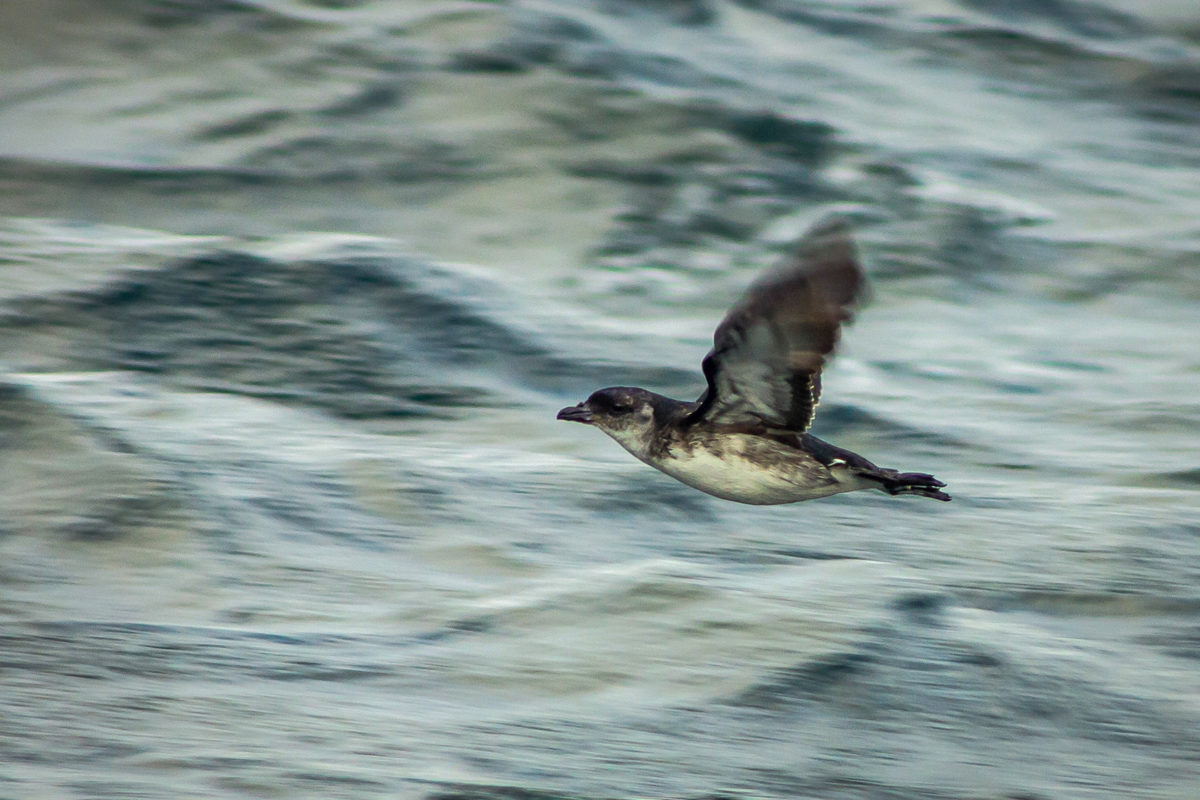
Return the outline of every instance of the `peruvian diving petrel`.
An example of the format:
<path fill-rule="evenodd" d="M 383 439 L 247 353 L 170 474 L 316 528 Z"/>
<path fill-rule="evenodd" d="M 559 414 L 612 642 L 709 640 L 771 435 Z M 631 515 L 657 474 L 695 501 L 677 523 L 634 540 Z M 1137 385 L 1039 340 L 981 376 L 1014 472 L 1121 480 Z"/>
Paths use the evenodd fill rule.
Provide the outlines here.
<path fill-rule="evenodd" d="M 559 411 L 557 418 L 596 426 L 640 460 L 690 486 L 720 498 L 756 505 L 784 504 L 862 489 L 878 489 L 893 495 L 914 494 L 948 502 L 950 496 L 939 490 L 946 485 L 928 474 L 880 468 L 863 457 L 827 443 L 807 432 L 820 397 L 820 371 L 837 343 L 841 322 L 847 321 L 866 284 L 845 222 L 833 218 L 819 223 L 802 238 L 793 256 L 755 281 L 715 329 L 714 346 L 701 363 L 708 387 L 696 402 L 677 401 L 640 388 L 616 387 L 597 390 L 586 401 Z"/>

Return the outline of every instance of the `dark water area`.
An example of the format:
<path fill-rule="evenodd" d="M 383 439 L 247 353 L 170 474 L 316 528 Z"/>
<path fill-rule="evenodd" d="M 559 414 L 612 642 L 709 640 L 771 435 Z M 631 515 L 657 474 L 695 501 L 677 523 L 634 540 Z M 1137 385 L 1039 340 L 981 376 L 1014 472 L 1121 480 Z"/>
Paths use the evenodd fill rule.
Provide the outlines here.
<path fill-rule="evenodd" d="M 515 800 L 650 798 L 1032 800 L 1200 797 L 1200 14 L 1193 2 L 933 0 L 653 0 L 376 2 L 58 0 L 0 5 L 0 798 L 391 797 Z M 811 223 L 831 211 L 851 220 L 874 292 L 829 370 L 814 432 L 882 464 L 934 472 L 950 484 L 950 505 L 864 492 L 777 508 L 739 506 L 700 494 L 636 462 L 598 432 L 554 421 L 555 411 L 603 385 L 633 384 L 690 400 L 704 387 L 699 365 L 724 308 Z"/>

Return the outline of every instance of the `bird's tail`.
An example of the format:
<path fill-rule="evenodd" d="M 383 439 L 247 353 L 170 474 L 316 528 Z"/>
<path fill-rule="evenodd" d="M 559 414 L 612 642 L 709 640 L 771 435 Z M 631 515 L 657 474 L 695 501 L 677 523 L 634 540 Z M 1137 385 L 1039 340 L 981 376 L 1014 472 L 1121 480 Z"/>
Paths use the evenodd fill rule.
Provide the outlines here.
<path fill-rule="evenodd" d="M 950 501 L 951 497 L 946 493 L 939 490 L 947 485 L 938 480 L 934 476 L 923 473 L 903 473 L 888 469 L 879 469 L 871 473 L 866 473 L 865 476 L 878 482 L 881 489 L 892 495 L 915 494 L 942 501 Z"/>

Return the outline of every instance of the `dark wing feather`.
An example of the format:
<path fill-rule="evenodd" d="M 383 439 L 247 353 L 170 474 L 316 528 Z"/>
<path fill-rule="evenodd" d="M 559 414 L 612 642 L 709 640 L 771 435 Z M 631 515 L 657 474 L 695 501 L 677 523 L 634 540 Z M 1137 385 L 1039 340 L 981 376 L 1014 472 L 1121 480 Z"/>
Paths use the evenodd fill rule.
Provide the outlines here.
<path fill-rule="evenodd" d="M 804 431 L 809 427 L 820 396 L 820 370 L 837 343 L 840 325 L 851 318 L 851 310 L 865 290 L 865 278 L 857 261 L 847 225 L 839 219 L 828 219 L 813 227 L 801 240 L 795 255 L 754 282 L 717 327 L 713 347 L 702 363 L 708 386 L 686 423 L 704 421 L 715 424 Z"/>

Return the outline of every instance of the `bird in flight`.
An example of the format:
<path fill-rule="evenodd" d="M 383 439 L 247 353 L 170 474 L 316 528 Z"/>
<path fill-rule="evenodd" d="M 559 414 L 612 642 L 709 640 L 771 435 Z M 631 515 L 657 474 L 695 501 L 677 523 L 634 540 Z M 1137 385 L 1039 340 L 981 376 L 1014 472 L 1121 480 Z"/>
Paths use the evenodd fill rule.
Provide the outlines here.
<path fill-rule="evenodd" d="M 608 435 L 638 459 L 690 486 L 720 498 L 755 505 L 785 504 L 863 489 L 878 489 L 893 495 L 913 494 L 949 502 L 943 483 L 929 474 L 881 468 L 856 453 L 831 445 L 808 433 L 821 394 L 820 371 L 834 350 L 842 323 L 848 321 L 867 284 L 845 222 L 832 217 L 809 229 L 787 261 L 759 277 L 729 311 L 714 333 L 714 345 L 701 364 L 708 386 L 696 402 L 678 401 L 641 388 L 614 387 L 597 390 L 584 402 L 560 410 L 556 418 L 591 425 Z"/>

